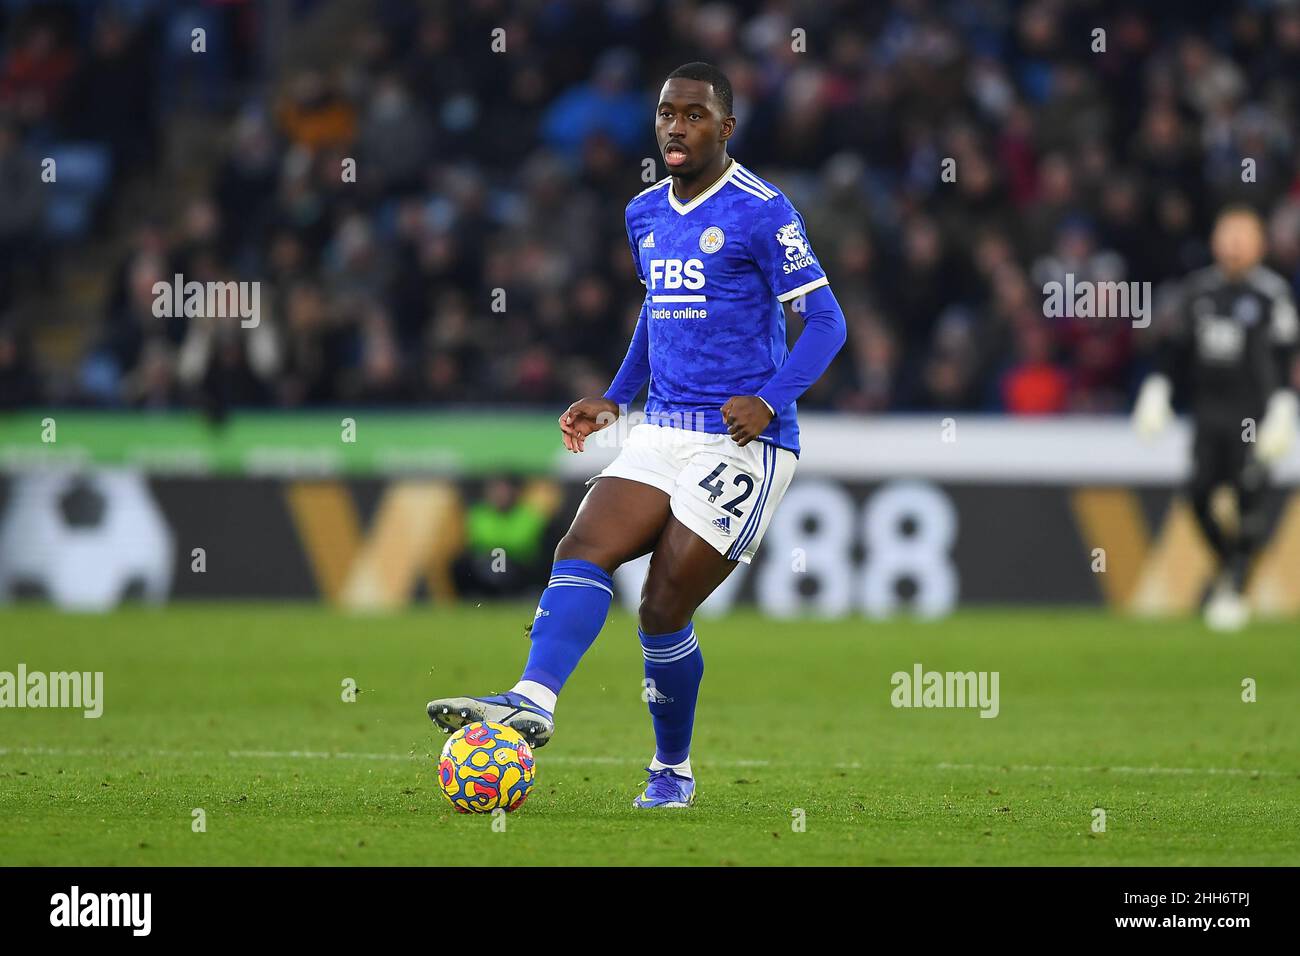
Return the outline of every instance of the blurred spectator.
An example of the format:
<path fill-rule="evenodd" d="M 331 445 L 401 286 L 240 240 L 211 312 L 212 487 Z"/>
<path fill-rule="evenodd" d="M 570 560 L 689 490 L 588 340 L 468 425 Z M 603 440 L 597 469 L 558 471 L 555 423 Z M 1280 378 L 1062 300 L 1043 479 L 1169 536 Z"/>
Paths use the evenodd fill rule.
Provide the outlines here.
<path fill-rule="evenodd" d="M 596 63 L 591 80 L 562 93 L 546 110 L 543 122 L 543 140 L 562 154 L 575 155 L 589 137 L 597 133 L 605 133 L 627 154 L 632 154 L 640 146 L 648 146 L 652 142 L 650 125 L 653 115 L 651 97 L 633 85 L 638 81 L 634 54 L 617 48 L 601 54 Z"/>
<path fill-rule="evenodd" d="M 515 483 L 507 478 L 497 477 L 486 481 L 480 500 L 469 507 L 466 516 L 466 544 L 464 552 L 452 566 L 458 591 L 463 595 L 503 597 L 519 594 L 533 587 L 542 569 L 544 533 L 550 518 L 549 512 L 536 501 L 522 495 Z"/>
<path fill-rule="evenodd" d="M 1007 373 L 1003 382 L 1003 399 L 1005 410 L 1013 414 L 1024 415 L 1059 413 L 1066 410 L 1069 384 L 1066 372 L 1051 360 L 1050 336 L 1042 325 L 1030 322 L 1019 329 L 1016 342 L 1019 360 Z"/>
<path fill-rule="evenodd" d="M 34 19 L 14 33 L 15 42 L 0 66 L 0 110 L 15 116 L 26 125 L 33 126 L 57 119 L 63 107 L 77 68 L 77 54 L 64 45 L 52 23 Z"/>
<path fill-rule="evenodd" d="M 25 341 L 16 331 L 0 326 L 0 409 L 10 410 L 23 407 L 36 401 L 39 395 L 39 381 L 37 371 Z"/>
<path fill-rule="evenodd" d="M 110 148 L 114 166 L 120 169 L 149 169 L 155 166 L 157 144 L 156 93 L 153 79 L 154 37 L 133 27 L 106 5 L 96 20 L 88 54 L 83 64 L 70 105 L 77 113 L 76 124 L 83 136 L 106 143 Z"/>
<path fill-rule="evenodd" d="M 422 109 L 415 102 L 405 85 L 396 74 L 388 74 L 381 79 L 373 91 L 360 131 L 361 152 L 368 182 L 373 177 L 377 190 L 385 196 L 417 191 L 421 187 L 425 167 L 433 142 L 429 122 Z"/>
<path fill-rule="evenodd" d="M 353 331 L 338 313 L 330 310 L 323 290 L 313 281 L 304 279 L 293 284 L 286 299 L 284 365 L 276 380 L 279 390 L 279 401 L 287 406 L 326 402 L 332 397 L 341 372 L 348 365 L 348 357 L 354 346 Z"/>
<path fill-rule="evenodd" d="M 356 107 L 337 91 L 331 82 L 321 71 L 305 69 L 293 78 L 278 111 L 279 125 L 289 142 L 310 152 L 335 147 L 346 147 L 352 143 L 356 132 Z"/>
<path fill-rule="evenodd" d="M 1124 319 L 1046 318 L 1043 285 L 1064 275 L 1150 283 L 1158 291 L 1207 261 L 1207 226 L 1220 203 L 1249 201 L 1269 222 L 1272 264 L 1300 291 L 1300 9 L 1234 0 L 1213 7 L 1049 0 L 950 3 L 945 0 L 885 0 L 881 4 L 585 3 L 433 5 L 315 0 L 275 6 L 134 1 L 124 5 L 13 3 L 0 61 L 0 319 L 10 331 L 6 401 L 202 407 L 219 419 L 232 409 L 353 403 L 558 405 L 603 388 L 623 355 L 643 293 L 633 274 L 622 219 L 627 200 L 665 173 L 655 153 L 653 104 L 663 75 L 692 57 L 713 59 L 732 77 L 738 123 L 731 153 L 794 200 L 849 319 L 849 344 L 800 406 L 866 412 L 960 409 L 1025 413 L 1116 411 L 1126 403 L 1159 331 L 1134 331 Z M 263 327 L 153 316 L 151 284 L 177 275 L 263 283 Z M 111 155 L 110 209 L 52 241 L 55 188 L 39 180 L 41 158 L 73 145 Z M 43 314 L 53 285 L 67 297 L 106 288 L 96 302 L 58 303 L 86 348 L 69 361 L 55 322 L 19 326 L 15 315 Z M 14 284 L 47 247 L 62 282 Z M 188 50 L 194 22 L 207 28 L 209 51 L 200 63 Z M 1084 41 L 1096 26 L 1106 29 L 1107 52 L 1094 54 Z M 806 52 L 791 48 L 793 27 L 806 29 Z M 322 30 L 347 14 L 354 31 Z M 489 42 L 504 24 L 505 51 Z"/>
<path fill-rule="evenodd" d="M 272 398 L 275 377 L 280 370 L 281 348 L 274 318 L 262 309 L 255 326 L 245 330 L 239 323 L 217 318 L 202 317 L 190 320 L 189 330 L 177 356 L 177 380 L 214 421 L 223 421 L 233 407 L 267 404 Z"/>
<path fill-rule="evenodd" d="M 30 254 L 33 237 L 37 232 L 44 204 L 38 159 L 23 150 L 17 136 L 17 128 L 0 118 L 0 314 L 13 303 L 16 270 L 25 253 Z"/>

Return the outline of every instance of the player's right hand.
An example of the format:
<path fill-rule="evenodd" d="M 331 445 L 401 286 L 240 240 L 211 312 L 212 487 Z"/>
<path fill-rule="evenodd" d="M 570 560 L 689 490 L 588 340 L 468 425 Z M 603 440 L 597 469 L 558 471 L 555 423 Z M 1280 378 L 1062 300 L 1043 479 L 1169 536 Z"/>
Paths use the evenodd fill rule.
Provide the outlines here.
<path fill-rule="evenodd" d="M 1145 440 L 1151 440 L 1165 428 L 1174 415 L 1170 399 L 1171 387 L 1169 380 L 1165 376 L 1158 374 L 1152 374 L 1144 381 L 1135 404 L 1132 417 L 1133 424 L 1139 436 Z"/>
<path fill-rule="evenodd" d="M 565 447 L 572 452 L 577 453 L 584 450 L 584 441 L 587 436 L 608 426 L 619 419 L 620 411 L 618 404 L 606 398 L 583 398 L 573 403 L 558 419 Z"/>

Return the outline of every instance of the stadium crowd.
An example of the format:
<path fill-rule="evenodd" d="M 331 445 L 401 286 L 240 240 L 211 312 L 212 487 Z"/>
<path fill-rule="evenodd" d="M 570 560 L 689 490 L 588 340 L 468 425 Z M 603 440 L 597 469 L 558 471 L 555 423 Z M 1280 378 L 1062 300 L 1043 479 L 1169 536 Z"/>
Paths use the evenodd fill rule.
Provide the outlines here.
<path fill-rule="evenodd" d="M 623 230 L 623 205 L 665 171 L 652 136 L 654 98 L 666 72 L 688 60 L 713 61 L 731 77 L 739 126 L 730 153 L 785 191 L 799 209 L 849 323 L 848 345 L 801 406 L 849 411 L 978 410 L 1018 414 L 1121 411 L 1130 401 L 1162 324 L 1140 331 L 1124 320 L 1045 316 L 1042 285 L 1060 276 L 1150 282 L 1166 308 L 1171 281 L 1208 262 L 1207 225 L 1223 202 L 1246 201 L 1263 212 L 1272 238 L 1271 264 L 1300 288 L 1300 6 L 1259 2 L 1130 4 L 1103 0 L 807 2 L 371 2 L 340 57 L 283 63 L 258 29 L 276 3 L 5 3 L 0 8 L 0 407 L 50 402 L 126 407 L 298 407 L 337 403 L 562 405 L 604 389 L 622 357 L 642 298 Z M 118 252 L 98 323 L 64 375 L 36 349 L 40 321 L 20 308 L 35 286 L 27 261 L 57 277 L 92 240 Z M 260 323 L 154 317 L 152 285 L 180 273 L 188 280 L 256 280 L 262 283 Z M 166 139 L 179 123 L 221 133 L 199 187 L 149 193 L 153 206 L 114 217 L 103 212 L 130 179 L 161 183 Z M 40 158 L 63 143 L 97 147 L 107 170 L 102 196 L 79 215 L 39 180 Z M 295 24 L 322 13 L 331 0 L 284 0 L 279 10 Z M 192 24 L 206 24 L 208 53 L 190 54 Z M 955 182 L 940 177 L 947 158 L 955 159 Z"/>

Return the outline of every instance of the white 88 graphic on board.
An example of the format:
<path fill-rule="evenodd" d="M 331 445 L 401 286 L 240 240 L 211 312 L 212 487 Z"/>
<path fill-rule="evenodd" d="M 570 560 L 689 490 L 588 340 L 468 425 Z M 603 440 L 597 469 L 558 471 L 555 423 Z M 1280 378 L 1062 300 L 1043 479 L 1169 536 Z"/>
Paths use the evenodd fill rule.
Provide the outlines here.
<path fill-rule="evenodd" d="M 762 542 L 765 560 L 759 570 L 755 597 L 764 612 L 781 617 L 795 616 L 807 609 L 828 617 L 845 615 L 851 610 L 853 585 L 851 566 L 851 549 L 853 541 L 853 503 L 847 492 L 831 482 L 814 480 L 793 483 L 783 498 Z M 811 598 L 804 598 L 800 590 L 802 582 L 811 577 L 817 582 L 817 590 Z M 798 548 L 804 571 L 792 570 L 792 558 Z"/>
<path fill-rule="evenodd" d="M 775 617 L 793 617 L 805 614 L 829 617 L 843 616 L 859 610 L 873 617 L 884 617 L 906 610 L 927 618 L 943 616 L 955 608 L 960 582 L 950 554 L 958 528 L 956 510 L 947 494 L 935 485 L 919 481 L 897 481 L 882 486 L 864 502 L 860 516 L 850 493 L 833 481 L 795 479 L 782 500 L 760 547 L 754 597 L 762 612 Z M 649 555 L 621 567 L 613 577 L 627 609 L 636 613 Z M 741 564 L 698 610 L 701 618 L 728 612 L 749 569 Z M 859 529 L 865 553 L 862 565 L 855 565 L 853 551 Z M 911 584 L 912 593 L 906 599 L 899 594 L 903 581 Z M 815 592 L 805 597 L 803 581 L 816 583 Z"/>
<path fill-rule="evenodd" d="M 867 552 L 863 572 L 863 608 L 871 616 L 888 616 L 899 609 L 900 600 L 897 588 L 900 579 L 911 580 L 915 589 L 910 604 L 921 617 L 936 617 L 950 612 L 956 603 L 958 578 L 949 554 L 956 536 L 957 521 L 955 509 L 947 495 L 933 485 L 915 481 L 893 483 L 884 487 L 868 500 L 863 516 L 863 536 Z"/>

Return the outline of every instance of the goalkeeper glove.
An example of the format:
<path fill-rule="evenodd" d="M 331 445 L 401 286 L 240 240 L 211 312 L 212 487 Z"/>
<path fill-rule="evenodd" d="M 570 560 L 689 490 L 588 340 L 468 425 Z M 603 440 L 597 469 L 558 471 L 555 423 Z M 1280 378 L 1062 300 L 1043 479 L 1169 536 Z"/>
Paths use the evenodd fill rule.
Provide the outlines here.
<path fill-rule="evenodd" d="M 1279 389 L 1270 397 L 1265 414 L 1258 431 L 1256 455 L 1265 464 L 1272 464 L 1285 456 L 1294 442 L 1297 427 L 1298 407 L 1296 394 L 1288 389 Z"/>
<path fill-rule="evenodd" d="M 1142 438 L 1148 440 L 1152 439 L 1167 426 L 1173 415 L 1172 407 L 1170 402 L 1171 386 L 1169 379 L 1159 374 L 1151 374 L 1146 379 L 1141 388 L 1134 407 L 1132 418 L 1135 429 Z"/>

